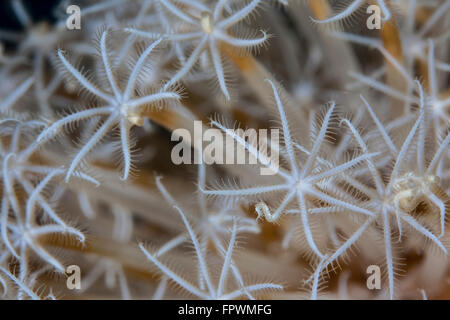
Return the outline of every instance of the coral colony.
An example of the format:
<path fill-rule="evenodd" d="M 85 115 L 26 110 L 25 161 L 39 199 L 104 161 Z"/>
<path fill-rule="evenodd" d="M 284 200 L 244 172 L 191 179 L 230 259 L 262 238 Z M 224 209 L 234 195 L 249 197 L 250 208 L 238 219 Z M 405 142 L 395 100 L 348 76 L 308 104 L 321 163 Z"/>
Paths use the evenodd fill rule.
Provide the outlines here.
<path fill-rule="evenodd" d="M 450 297 L 449 253 L 450 165 L 450 0 L 135 0 L 59 1 L 53 10 L 54 22 L 36 19 L 29 1 L 9 0 L 9 7 L 22 28 L 15 30 L 0 29 L 0 146 L 1 168 L 0 248 L 0 293 L 3 299 L 443 299 Z"/>

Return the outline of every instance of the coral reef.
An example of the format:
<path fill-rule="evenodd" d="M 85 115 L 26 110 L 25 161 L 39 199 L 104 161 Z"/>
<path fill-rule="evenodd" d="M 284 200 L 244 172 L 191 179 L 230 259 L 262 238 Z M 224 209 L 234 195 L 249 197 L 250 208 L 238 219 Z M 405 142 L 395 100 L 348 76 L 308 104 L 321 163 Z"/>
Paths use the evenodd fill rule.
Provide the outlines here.
<path fill-rule="evenodd" d="M 29 1 L 11 0 L 7 3 L 21 27 L 16 30 L 0 29 L 0 156 L 1 160 L 0 257 L 0 294 L 6 299 L 449 299 L 450 119 L 450 0 L 103 0 L 55 1 L 52 22 L 33 17 L 33 6 Z"/>

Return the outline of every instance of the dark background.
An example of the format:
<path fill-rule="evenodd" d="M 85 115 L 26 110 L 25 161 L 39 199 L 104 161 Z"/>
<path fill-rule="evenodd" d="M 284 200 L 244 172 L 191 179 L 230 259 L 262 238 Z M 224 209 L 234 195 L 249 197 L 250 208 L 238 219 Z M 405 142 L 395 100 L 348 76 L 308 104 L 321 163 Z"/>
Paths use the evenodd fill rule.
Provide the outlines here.
<path fill-rule="evenodd" d="M 23 3 L 28 13 L 32 18 L 34 22 L 45 20 L 50 22 L 54 22 L 55 20 L 53 13 L 58 4 L 59 4 L 60 0 L 22 0 Z M 22 28 L 13 11 L 11 5 L 12 0 L 0 0 L 0 30 L 11 30 L 20 31 Z"/>

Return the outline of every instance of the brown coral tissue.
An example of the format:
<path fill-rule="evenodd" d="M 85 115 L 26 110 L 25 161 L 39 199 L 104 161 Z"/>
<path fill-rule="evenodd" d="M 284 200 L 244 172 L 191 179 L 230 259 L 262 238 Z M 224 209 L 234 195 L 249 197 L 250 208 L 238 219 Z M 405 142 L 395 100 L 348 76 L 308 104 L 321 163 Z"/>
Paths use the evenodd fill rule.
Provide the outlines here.
<path fill-rule="evenodd" d="M 0 54 L 0 297 L 5 300 L 28 299 L 278 299 L 450 299 L 450 226 L 450 0 L 115 0 L 43 1 L 6 0 L 1 3 Z"/>

